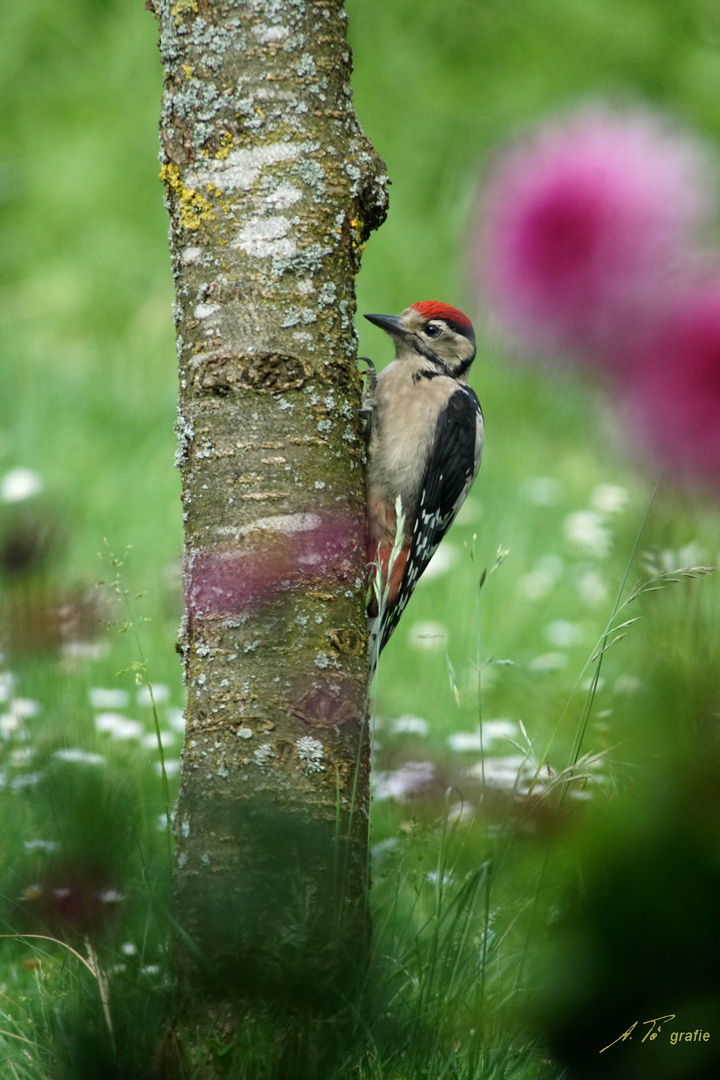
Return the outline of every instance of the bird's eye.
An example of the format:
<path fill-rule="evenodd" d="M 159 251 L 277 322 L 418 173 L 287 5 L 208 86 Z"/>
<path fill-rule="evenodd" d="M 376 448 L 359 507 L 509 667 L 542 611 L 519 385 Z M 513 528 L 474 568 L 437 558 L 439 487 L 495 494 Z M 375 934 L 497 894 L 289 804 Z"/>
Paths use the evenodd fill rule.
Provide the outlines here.
<path fill-rule="evenodd" d="M 437 337 L 441 332 L 441 328 L 436 324 L 430 323 L 426 326 L 425 331 L 426 335 L 430 337 Z"/>

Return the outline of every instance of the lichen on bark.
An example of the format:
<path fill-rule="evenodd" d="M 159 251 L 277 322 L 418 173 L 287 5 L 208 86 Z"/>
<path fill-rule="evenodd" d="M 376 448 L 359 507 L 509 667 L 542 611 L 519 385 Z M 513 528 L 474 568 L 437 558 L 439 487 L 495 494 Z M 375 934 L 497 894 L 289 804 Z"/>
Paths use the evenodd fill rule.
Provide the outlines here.
<path fill-rule="evenodd" d="M 365 450 L 356 355 L 354 277 L 367 236 L 385 219 L 388 177 L 354 116 L 350 85 L 351 59 L 339 0 L 156 0 L 165 82 L 161 127 L 161 171 L 169 214 L 180 381 L 177 463 L 182 475 L 187 610 L 180 641 L 187 688 L 187 724 L 176 826 L 176 900 L 180 922 L 206 958 L 236 966 L 238 951 L 292 966 L 288 953 L 328 936 L 328 911 L 338 925 L 362 924 L 369 762 L 365 721 L 368 672 L 364 612 L 366 580 L 363 534 Z"/>

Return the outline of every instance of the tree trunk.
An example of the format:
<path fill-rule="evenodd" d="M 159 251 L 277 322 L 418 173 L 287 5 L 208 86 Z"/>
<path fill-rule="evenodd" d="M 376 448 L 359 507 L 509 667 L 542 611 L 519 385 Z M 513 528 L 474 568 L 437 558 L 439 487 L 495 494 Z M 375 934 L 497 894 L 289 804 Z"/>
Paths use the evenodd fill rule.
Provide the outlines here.
<path fill-rule="evenodd" d="M 187 691 L 187 725 L 176 824 L 175 896 L 178 921 L 193 947 L 181 950 L 183 974 L 196 985 L 204 973 L 220 1000 L 233 990 L 274 986 L 273 976 L 306 992 L 310 958 L 324 980 L 346 962 L 366 928 L 366 856 L 368 797 L 367 677 L 363 519 L 365 450 L 356 355 L 354 279 L 365 239 L 385 218 L 387 200 L 385 168 L 361 131 L 352 106 L 345 12 L 337 0 L 156 0 L 165 77 L 160 157 L 169 213 L 180 380 L 178 431 L 185 537 L 184 569 L 187 610 L 180 641 Z"/>

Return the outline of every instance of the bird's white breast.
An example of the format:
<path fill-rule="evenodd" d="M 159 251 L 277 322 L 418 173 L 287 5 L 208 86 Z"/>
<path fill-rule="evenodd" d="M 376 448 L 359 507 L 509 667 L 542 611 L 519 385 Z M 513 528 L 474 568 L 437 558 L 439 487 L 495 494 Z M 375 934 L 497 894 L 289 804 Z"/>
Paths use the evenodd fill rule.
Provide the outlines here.
<path fill-rule="evenodd" d="M 394 361 L 379 375 L 377 389 L 377 408 L 370 448 L 370 457 L 368 469 L 368 484 L 373 493 L 381 494 L 393 505 L 397 496 L 401 497 L 406 518 L 412 519 L 417 511 L 415 504 L 433 442 L 436 420 L 449 398 L 459 386 L 451 377 L 441 375 L 431 379 L 412 379 L 418 367 L 407 361 Z M 390 425 L 389 416 L 402 418 L 402 423 Z"/>

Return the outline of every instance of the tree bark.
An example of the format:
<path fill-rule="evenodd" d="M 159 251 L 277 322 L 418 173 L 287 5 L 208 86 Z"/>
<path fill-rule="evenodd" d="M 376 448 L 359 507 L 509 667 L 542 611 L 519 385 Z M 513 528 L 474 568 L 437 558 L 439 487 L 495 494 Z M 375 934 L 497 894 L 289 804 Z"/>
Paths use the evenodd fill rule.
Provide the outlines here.
<path fill-rule="evenodd" d="M 186 980 L 207 974 L 215 995 L 276 984 L 308 990 L 308 962 L 325 974 L 342 967 L 366 928 L 365 898 L 368 791 L 366 576 L 363 532 L 365 453 L 356 352 L 354 279 L 364 241 L 386 216 L 386 169 L 359 127 L 352 103 L 345 13 L 338 0 L 156 0 L 165 79 L 161 132 L 161 167 L 169 213 L 180 380 L 177 463 L 182 476 L 186 613 L 180 641 L 187 691 L 187 721 L 176 829 L 175 899 L 178 919 L 193 947 L 180 950 Z"/>

